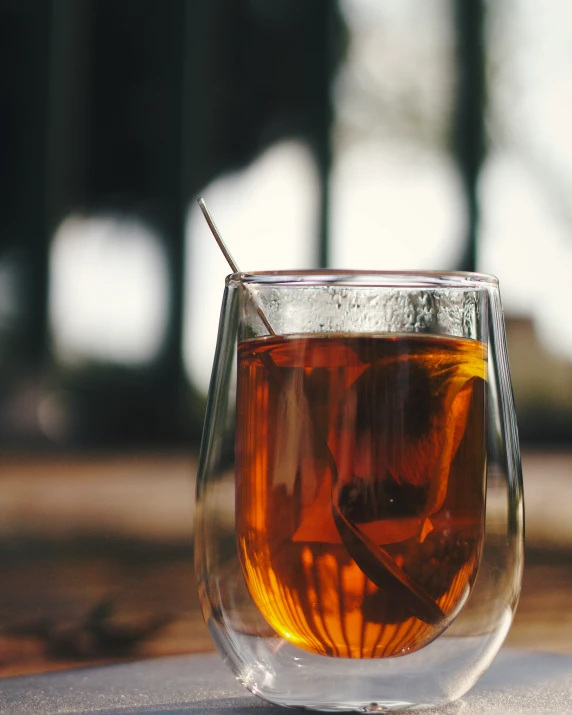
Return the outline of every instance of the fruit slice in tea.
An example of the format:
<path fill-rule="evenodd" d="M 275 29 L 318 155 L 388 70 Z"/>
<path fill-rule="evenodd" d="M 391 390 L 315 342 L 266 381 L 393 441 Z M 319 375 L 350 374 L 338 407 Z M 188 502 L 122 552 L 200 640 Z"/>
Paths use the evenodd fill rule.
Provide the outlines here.
<path fill-rule="evenodd" d="M 242 567 L 251 596 L 268 623 L 284 638 L 307 651 L 332 656 L 362 658 L 397 656 L 418 650 L 443 632 L 464 604 L 477 573 L 482 549 L 484 515 L 486 348 L 481 342 L 465 339 L 419 335 L 321 335 L 261 338 L 240 342 L 238 351 L 237 454 L 237 537 Z"/>

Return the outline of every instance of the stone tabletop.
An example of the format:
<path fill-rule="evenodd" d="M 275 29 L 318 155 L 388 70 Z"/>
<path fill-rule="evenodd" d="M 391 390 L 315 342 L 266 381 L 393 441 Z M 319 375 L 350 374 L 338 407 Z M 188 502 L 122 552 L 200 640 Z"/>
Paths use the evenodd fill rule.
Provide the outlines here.
<path fill-rule="evenodd" d="M 246 715 L 255 710 L 261 714 L 276 715 L 303 711 L 286 710 L 262 702 L 242 688 L 215 654 L 163 658 L 126 664 L 7 679 L 2 681 L 0 697 L 0 712 L 4 715 L 204 715 L 217 713 Z M 499 655 L 489 670 L 473 690 L 457 703 L 425 712 L 430 713 L 473 715 L 522 715 L 547 713 L 551 715 L 572 714 L 572 656 L 529 652 L 506 648 Z"/>

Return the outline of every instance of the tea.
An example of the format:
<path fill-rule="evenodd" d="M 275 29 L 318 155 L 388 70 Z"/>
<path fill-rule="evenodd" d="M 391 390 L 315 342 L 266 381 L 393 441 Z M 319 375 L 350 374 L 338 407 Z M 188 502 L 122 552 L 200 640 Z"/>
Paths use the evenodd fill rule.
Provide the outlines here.
<path fill-rule="evenodd" d="M 484 528 L 486 346 L 475 340 L 416 334 L 324 334 L 258 338 L 238 344 L 237 452 L 237 542 L 245 579 L 252 597 L 263 616 L 279 635 L 305 650 L 324 655 L 354 658 L 391 657 L 419 650 L 443 632 L 467 599 L 479 566 Z"/>

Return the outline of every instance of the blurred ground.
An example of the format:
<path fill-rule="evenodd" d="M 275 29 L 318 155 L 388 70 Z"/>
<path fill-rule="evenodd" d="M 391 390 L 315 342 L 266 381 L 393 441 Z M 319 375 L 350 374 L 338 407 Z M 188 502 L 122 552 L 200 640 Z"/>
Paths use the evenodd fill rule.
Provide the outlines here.
<path fill-rule="evenodd" d="M 198 607 L 192 563 L 192 528 L 196 455 L 180 455 L 67 457 L 52 458 L 0 456 L 0 677 L 80 665 L 213 649 Z M 516 620 L 508 638 L 509 645 L 549 651 L 572 652 L 572 453 L 528 453 L 523 456 L 527 518 L 527 559 L 522 596 Z"/>

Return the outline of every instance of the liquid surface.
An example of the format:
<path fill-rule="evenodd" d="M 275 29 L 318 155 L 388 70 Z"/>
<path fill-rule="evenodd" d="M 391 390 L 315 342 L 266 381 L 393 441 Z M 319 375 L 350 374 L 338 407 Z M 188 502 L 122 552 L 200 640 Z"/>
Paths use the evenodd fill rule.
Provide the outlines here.
<path fill-rule="evenodd" d="M 486 349 L 480 342 L 462 339 L 417 335 L 326 335 L 259 338 L 238 344 L 237 453 L 237 539 L 244 575 L 253 600 L 269 624 L 284 638 L 303 649 L 323 655 L 358 658 L 391 657 L 415 651 L 432 641 L 448 626 L 467 597 L 479 566 L 484 523 Z"/>

